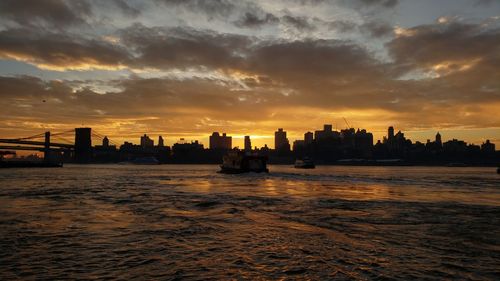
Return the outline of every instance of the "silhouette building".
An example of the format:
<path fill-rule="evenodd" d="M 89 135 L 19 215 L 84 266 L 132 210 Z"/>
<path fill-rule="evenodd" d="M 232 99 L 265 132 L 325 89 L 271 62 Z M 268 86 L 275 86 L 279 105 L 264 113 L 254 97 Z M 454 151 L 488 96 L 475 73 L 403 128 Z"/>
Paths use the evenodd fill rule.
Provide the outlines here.
<path fill-rule="evenodd" d="M 79 163 L 87 163 L 91 161 L 92 155 L 91 131 L 91 128 L 75 128 L 75 152 L 74 157 L 75 155 L 75 161 Z"/>
<path fill-rule="evenodd" d="M 213 133 L 209 138 L 209 148 L 213 150 L 219 150 L 217 149 L 226 150 L 230 150 L 232 147 L 232 137 L 226 135 L 226 133 L 223 133 L 222 136 L 217 132 L 213 132 Z"/>
<path fill-rule="evenodd" d="M 163 136 L 159 136 L 158 141 L 158 147 L 164 147 L 164 141 L 162 137 Z"/>
<path fill-rule="evenodd" d="M 141 135 L 140 144 L 142 148 L 150 148 L 154 147 L 154 141 L 148 137 L 145 133 L 142 137 Z"/>
<path fill-rule="evenodd" d="M 109 140 L 107 136 L 106 135 L 103 139 L 102 144 L 103 147 L 105 148 L 109 147 Z"/>
<path fill-rule="evenodd" d="M 306 132 L 304 135 L 304 141 L 305 145 L 309 145 L 313 143 L 314 137 L 312 132 Z"/>
<path fill-rule="evenodd" d="M 390 126 L 388 129 L 388 141 L 392 141 L 394 138 L 395 137 L 394 130 L 393 126 Z"/>
<path fill-rule="evenodd" d="M 364 129 L 360 130 L 358 129 L 355 134 L 354 139 L 354 143 L 355 151 L 357 155 L 356 156 L 364 158 L 368 158 L 372 156 L 373 144 L 373 134 L 368 132 Z"/>
<path fill-rule="evenodd" d="M 246 151 L 250 151 L 252 150 L 250 136 L 245 136 L 244 139 L 244 150 Z"/>
<path fill-rule="evenodd" d="M 440 133 L 438 132 L 435 137 L 435 143 L 438 147 L 442 147 L 442 141 Z"/>
<path fill-rule="evenodd" d="M 290 146 L 288 138 L 287 140 L 287 135 L 286 131 L 283 130 L 283 128 L 279 128 L 278 131 L 275 132 L 275 150 L 278 151 L 285 152 L 290 151 Z"/>
<path fill-rule="evenodd" d="M 491 143 L 490 140 L 486 140 L 486 142 L 481 145 L 481 151 L 484 153 L 491 154 L 495 153 L 495 144 Z"/>
<path fill-rule="evenodd" d="M 315 140 L 321 142 L 321 141 L 337 139 L 337 140 L 340 139 L 340 133 L 332 130 L 332 125 L 330 124 L 325 124 L 323 130 L 319 130 L 315 131 Z"/>

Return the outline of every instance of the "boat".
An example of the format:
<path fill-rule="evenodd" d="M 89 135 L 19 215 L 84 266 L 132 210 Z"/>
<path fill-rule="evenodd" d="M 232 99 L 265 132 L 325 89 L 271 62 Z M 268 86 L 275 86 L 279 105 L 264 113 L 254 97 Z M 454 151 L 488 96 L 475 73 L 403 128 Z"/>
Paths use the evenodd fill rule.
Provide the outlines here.
<path fill-rule="evenodd" d="M 267 157 L 255 153 L 236 150 L 232 150 L 223 156 L 223 162 L 220 166 L 221 170 L 219 171 L 220 173 L 233 174 L 252 172 L 260 173 L 263 172 L 267 173 L 269 171 L 267 167 Z"/>
<path fill-rule="evenodd" d="M 295 162 L 294 166 L 295 168 L 306 169 L 311 169 L 315 168 L 315 164 L 314 163 L 310 158 L 306 157 L 305 156 L 302 160 L 298 159 Z"/>

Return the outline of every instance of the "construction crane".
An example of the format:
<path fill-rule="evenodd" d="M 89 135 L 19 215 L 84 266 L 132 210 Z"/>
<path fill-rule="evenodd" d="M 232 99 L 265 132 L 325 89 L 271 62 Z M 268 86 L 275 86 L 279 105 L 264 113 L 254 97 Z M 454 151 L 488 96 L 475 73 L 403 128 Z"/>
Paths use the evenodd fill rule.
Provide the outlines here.
<path fill-rule="evenodd" d="M 351 127 L 347 121 L 346 118 L 342 117 L 345 122 L 347 126 L 347 129 L 350 129 Z"/>

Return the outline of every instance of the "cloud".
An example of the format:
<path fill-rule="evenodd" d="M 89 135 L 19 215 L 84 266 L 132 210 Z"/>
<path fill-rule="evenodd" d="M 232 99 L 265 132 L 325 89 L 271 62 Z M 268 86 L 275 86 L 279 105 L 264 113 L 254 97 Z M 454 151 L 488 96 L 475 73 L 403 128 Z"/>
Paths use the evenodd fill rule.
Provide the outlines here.
<path fill-rule="evenodd" d="M 389 36 L 393 35 L 394 31 L 394 28 L 389 23 L 381 21 L 372 21 L 365 23 L 360 26 L 361 31 L 366 33 L 372 37 L 376 38 L 380 38 Z"/>
<path fill-rule="evenodd" d="M 265 15 L 258 15 L 251 12 L 245 12 L 244 16 L 233 23 L 238 27 L 255 28 L 260 28 L 265 25 L 270 24 L 278 23 L 279 22 L 279 18 L 270 13 L 266 13 Z"/>
<path fill-rule="evenodd" d="M 471 23 L 455 17 L 442 18 L 440 22 L 406 28 L 393 26 L 388 18 L 374 16 L 373 12 L 390 13 L 399 1 L 381 0 L 346 2 L 339 15 L 347 13 L 349 17 L 318 14 L 310 15 L 307 4 L 321 4 L 322 0 L 302 0 L 303 6 L 288 9 L 278 4 L 257 4 L 244 1 L 157 0 L 155 5 L 122 0 L 111 3 L 90 2 L 90 7 L 61 16 L 54 16 L 37 8 L 30 11 L 32 18 L 22 18 L 22 11 L 5 5 L 22 5 L 9 1 L 0 3 L 9 9 L 0 31 L 0 59 L 23 61 L 42 69 L 65 70 L 79 70 L 83 72 L 61 72 L 58 80 L 50 78 L 44 79 L 28 76 L 0 77 L 0 132 L 24 127 L 38 130 L 46 126 L 77 126 L 83 123 L 126 134 L 130 131 L 166 131 L 180 134 L 205 133 L 216 130 L 247 133 L 262 129 L 271 132 L 279 125 L 300 132 L 345 116 L 370 129 L 381 128 L 394 123 L 405 128 L 460 127 L 475 128 L 498 127 L 500 120 L 496 113 L 500 105 L 499 38 L 498 21 L 493 17 L 487 22 Z M 135 76 L 127 77 L 113 75 L 115 80 L 105 80 L 103 75 L 84 81 L 76 80 L 93 76 L 86 69 L 127 69 Z M 48 5 L 76 6 L 72 1 L 47 1 Z M 161 17 L 165 11 L 181 15 L 174 20 L 166 21 Z M 205 27 L 196 26 L 189 21 L 193 16 L 200 17 Z M 336 2 L 325 1 L 323 6 L 310 8 L 316 11 Z M 346 5 L 363 11 L 351 14 Z M 54 77 L 53 72 L 42 71 L 43 77 Z M 97 23 L 108 23 L 101 28 Z"/>
<path fill-rule="evenodd" d="M 380 5 L 386 7 L 391 8 L 399 4 L 399 0 L 357 0 L 364 4 L 369 5 Z"/>
<path fill-rule="evenodd" d="M 336 21 L 331 21 L 327 23 L 328 29 L 330 30 L 334 30 L 345 33 L 348 32 L 352 32 L 356 30 L 358 26 L 357 25 L 356 23 L 350 21 L 338 20 L 334 20 Z"/>
<path fill-rule="evenodd" d="M 30 26 L 34 27 L 40 24 L 46 25 L 55 28 L 62 28 L 69 25 L 78 25 L 86 22 L 86 18 L 92 15 L 92 11 L 90 3 L 84 0 L 77 0 L 67 1 L 61 0 L 39 1 L 0 0 L 0 15 L 5 19 L 10 20 L 22 26 Z"/>
<path fill-rule="evenodd" d="M 199 31 L 187 28 L 149 28 L 139 24 L 135 24 L 121 32 L 122 39 L 126 45 L 131 47 L 137 55 L 133 63 L 138 67 L 151 67 L 168 69 L 177 68 L 183 69 L 192 68 L 226 68 L 237 67 L 242 61 L 242 54 L 251 43 L 250 38 L 241 35 L 225 34 L 221 34 L 209 31 Z"/>
<path fill-rule="evenodd" d="M 400 66 L 407 71 L 419 69 L 427 71 L 432 70 L 449 70 L 449 73 L 467 70 L 474 68 L 485 67 L 500 60 L 500 29 L 497 28 L 489 29 L 482 28 L 480 24 L 471 24 L 456 22 L 449 22 L 436 24 L 418 26 L 401 31 L 392 41 L 388 42 L 386 46 L 390 55 L 395 61 Z M 493 71 L 490 76 L 498 71 Z"/>
<path fill-rule="evenodd" d="M 444 88 L 434 89 L 436 85 L 431 80 L 423 83 L 416 81 L 386 81 L 365 85 L 343 85 L 340 89 L 318 88 L 319 94 L 313 95 L 300 89 L 289 95 L 282 95 L 287 85 L 276 85 L 257 78 L 251 91 L 237 90 L 235 81 L 195 78 L 184 80 L 165 78 L 144 79 L 136 78 L 113 81 L 123 90 L 99 94 L 87 88 L 76 90 L 72 87 L 79 81 L 45 81 L 35 77 L 22 76 L 18 77 L 0 77 L 0 107 L 4 109 L 0 114 L 0 132 L 7 130 L 16 136 L 23 136 L 30 132 L 39 132 L 49 128 L 68 129 L 85 124 L 104 134 L 127 136 L 144 132 L 166 132 L 177 135 L 205 135 L 218 130 L 244 134 L 249 132 L 269 134 L 279 125 L 298 133 L 312 129 L 321 124 L 345 117 L 352 117 L 363 127 L 383 129 L 396 119 L 398 126 L 407 128 L 460 127 L 474 128 L 495 127 L 500 120 L 494 113 L 500 102 L 488 100 L 471 103 L 467 97 L 458 96 L 452 101 L 442 101 L 453 98 L 444 94 L 438 95 Z"/>
<path fill-rule="evenodd" d="M 286 15 L 281 18 L 282 22 L 286 24 L 291 26 L 300 31 L 312 31 L 316 29 L 315 25 L 309 21 L 307 17 L 295 16 L 290 15 Z"/>
<path fill-rule="evenodd" d="M 111 2 L 117 7 L 126 15 L 134 17 L 136 17 L 140 15 L 141 11 L 138 9 L 129 4 L 127 1 L 123 0 L 112 0 Z"/>
<path fill-rule="evenodd" d="M 190 12 L 201 13 L 207 15 L 209 19 L 216 17 L 223 18 L 227 18 L 232 14 L 238 9 L 238 5 L 251 5 L 246 2 L 237 2 L 226 0 L 213 0 L 209 1 L 199 0 L 156 0 L 157 3 L 171 7 L 180 8 Z"/>
<path fill-rule="evenodd" d="M 68 34 L 62 33 L 45 32 L 33 29 L 11 29 L 9 30 L 0 31 L 0 58 L 9 59 L 13 59 L 26 62 L 37 66 L 44 69 L 62 70 L 69 69 L 115 69 L 121 67 L 129 59 L 127 51 L 116 45 L 103 40 L 79 38 Z"/>

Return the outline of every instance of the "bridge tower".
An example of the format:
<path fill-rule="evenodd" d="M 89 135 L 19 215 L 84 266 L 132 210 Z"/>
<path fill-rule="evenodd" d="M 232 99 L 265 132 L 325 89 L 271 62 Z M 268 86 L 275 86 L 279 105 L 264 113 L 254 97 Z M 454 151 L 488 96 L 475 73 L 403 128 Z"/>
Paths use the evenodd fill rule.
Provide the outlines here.
<path fill-rule="evenodd" d="M 87 163 L 91 161 L 92 157 L 91 131 L 91 128 L 75 128 L 75 145 L 74 149 L 75 161 L 78 163 Z"/>
<path fill-rule="evenodd" d="M 46 162 L 50 162 L 50 131 L 47 131 L 46 133 L 45 131 L 44 149 L 44 161 Z"/>

